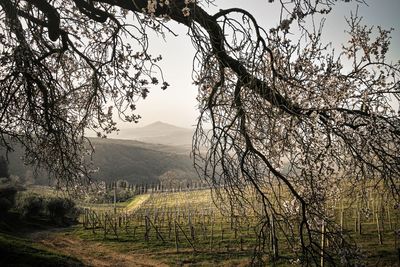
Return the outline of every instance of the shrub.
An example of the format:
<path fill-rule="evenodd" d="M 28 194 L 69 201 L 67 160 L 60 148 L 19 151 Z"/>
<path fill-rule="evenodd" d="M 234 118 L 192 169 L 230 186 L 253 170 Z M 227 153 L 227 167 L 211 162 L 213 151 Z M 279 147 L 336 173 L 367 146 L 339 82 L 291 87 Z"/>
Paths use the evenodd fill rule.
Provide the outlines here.
<path fill-rule="evenodd" d="M 79 215 L 79 211 L 78 210 L 75 206 L 75 204 L 72 200 L 64 198 L 54 197 L 55 198 L 50 198 L 47 202 L 47 210 L 49 215 L 55 222 L 60 223 L 65 223 L 71 221 L 76 221 Z"/>
<path fill-rule="evenodd" d="M 21 197 L 18 201 L 18 209 L 23 216 L 26 217 L 32 217 L 39 216 L 44 213 L 45 207 L 45 202 L 42 196 L 40 196 L 36 194 L 29 194 Z"/>
<path fill-rule="evenodd" d="M 8 212 L 11 208 L 15 206 L 15 200 L 17 192 L 18 191 L 16 187 L 12 185 L 8 184 L 0 184 L 0 214 L 4 214 Z"/>

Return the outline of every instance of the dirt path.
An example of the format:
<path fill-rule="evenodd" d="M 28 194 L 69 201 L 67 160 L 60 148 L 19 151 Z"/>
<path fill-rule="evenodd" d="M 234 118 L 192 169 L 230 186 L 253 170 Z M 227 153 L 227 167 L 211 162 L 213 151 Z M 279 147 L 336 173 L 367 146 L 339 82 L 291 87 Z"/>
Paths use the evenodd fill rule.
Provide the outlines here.
<path fill-rule="evenodd" d="M 137 254 L 133 251 L 125 253 L 115 251 L 99 242 L 89 241 L 83 240 L 77 237 L 61 234 L 62 229 L 58 228 L 32 233 L 30 236 L 33 240 L 52 250 L 71 256 L 75 257 L 83 262 L 85 265 L 98 267 L 112 266 L 125 267 L 162 266 L 167 266 L 167 265 L 152 259 L 147 254 Z"/>

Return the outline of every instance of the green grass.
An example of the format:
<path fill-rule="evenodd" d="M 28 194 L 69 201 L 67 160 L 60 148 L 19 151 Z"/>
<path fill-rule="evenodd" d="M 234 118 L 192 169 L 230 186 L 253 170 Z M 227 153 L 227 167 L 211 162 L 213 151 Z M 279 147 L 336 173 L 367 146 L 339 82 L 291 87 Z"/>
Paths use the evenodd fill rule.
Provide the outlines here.
<path fill-rule="evenodd" d="M 0 215 L 0 266 L 48 266 L 84 266 L 82 262 L 72 257 L 60 254 L 60 253 L 49 250 L 40 244 L 38 244 L 26 237 L 32 233 L 38 231 L 45 231 L 50 230 L 57 226 L 52 221 L 47 218 L 41 218 L 37 217 L 28 219 L 20 216 L 17 212 L 11 212 Z"/>
<path fill-rule="evenodd" d="M 195 242 L 196 251 L 193 250 L 181 233 L 180 235 L 179 252 L 176 251 L 174 239 L 172 234 L 171 238 L 163 237 L 167 240 L 164 242 L 157 238 L 155 232 L 151 231 L 148 242 L 144 241 L 144 228 L 138 228 L 134 236 L 131 228 L 127 234 L 122 228 L 119 232 L 117 238 L 112 234 L 108 234 L 105 239 L 101 229 L 97 229 L 95 234 L 90 230 L 85 230 L 80 226 L 75 226 L 73 230 L 69 234 L 76 236 L 88 241 L 99 242 L 116 251 L 123 253 L 136 253 L 149 255 L 153 258 L 172 266 L 180 266 L 184 264 L 190 266 L 236 266 L 240 265 L 247 266 L 250 262 L 253 256 L 253 247 L 255 243 L 255 238 L 250 236 L 246 237 L 244 241 L 244 251 L 240 250 L 238 245 L 231 234 L 225 234 L 223 243 L 219 238 L 221 233 L 217 226 L 214 233 L 215 236 L 213 249 L 209 250 L 209 239 L 203 240 L 200 236 Z M 393 236 L 389 230 L 385 232 L 383 245 L 379 245 L 376 233 L 372 227 L 369 229 L 365 224 L 365 231 L 361 236 L 355 233 L 351 233 L 352 238 L 357 242 L 367 266 L 397 266 L 398 262 L 398 257 Z M 291 256 L 284 247 L 282 238 L 280 241 L 280 259 L 274 263 L 277 266 L 292 266 L 289 260 Z M 268 263 L 268 256 L 264 256 L 264 260 Z"/>
<path fill-rule="evenodd" d="M 179 266 L 183 265 L 192 266 L 248 266 L 253 256 L 253 249 L 256 242 L 254 232 L 249 234 L 244 223 L 239 235 L 243 236 L 243 250 L 239 249 L 238 239 L 235 239 L 229 223 L 215 206 L 209 190 L 139 195 L 125 202 L 117 203 L 118 210 L 123 214 L 127 211 L 136 212 L 135 219 L 146 214 L 152 219 L 156 211 L 161 215 L 164 211 L 173 212 L 179 211 L 182 216 L 187 210 L 195 211 L 192 224 L 201 223 L 201 209 L 208 209 L 216 214 L 214 228 L 214 244 L 211 250 L 209 244 L 210 229 L 206 231 L 205 239 L 198 231 L 195 243 L 196 253 L 191 247 L 180 232 L 179 252 L 176 251 L 174 239 L 174 230 L 169 238 L 165 223 L 160 230 L 164 237 L 165 243 L 158 239 L 153 228 L 150 232 L 149 241 L 144 240 L 145 228 L 143 224 L 139 226 L 140 219 L 131 223 L 128 228 L 118 228 L 118 238 L 111 232 L 105 237 L 102 229 L 96 229 L 94 234 L 91 229 L 85 230 L 80 226 L 75 226 L 64 234 L 78 237 L 88 241 L 99 242 L 118 252 L 125 253 L 135 253 L 144 254 L 172 266 Z M 366 261 L 367 266 L 395 266 L 398 262 L 398 257 L 393 230 L 389 230 L 389 225 L 385 224 L 385 231 L 383 237 L 383 245 L 379 245 L 376 226 L 370 218 L 369 221 L 363 219 L 363 231 L 362 236 L 352 230 L 354 225 L 353 207 L 345 203 L 345 229 L 349 232 L 351 237 L 357 244 Z M 289 260 L 291 256 L 285 244 L 283 236 L 279 236 L 280 259 L 273 265 L 280 266 L 291 266 Z M 90 208 L 100 213 L 113 211 L 113 204 L 91 204 Z M 187 218 L 182 217 L 182 227 L 187 234 L 191 231 L 186 224 Z M 225 230 L 224 235 L 224 240 L 220 241 L 222 223 Z M 334 210 L 337 218 L 340 210 L 338 205 Z M 393 224 L 397 215 L 393 213 Z M 268 255 L 263 258 L 268 262 Z"/>
<path fill-rule="evenodd" d="M 145 200 L 148 196 L 149 195 L 137 195 L 126 201 L 121 202 L 117 202 L 115 205 L 117 211 L 120 212 L 124 212 L 134 206 L 138 204 L 142 204 L 141 199 Z M 100 203 L 93 204 L 95 203 L 78 202 L 77 205 L 83 208 L 87 208 L 94 211 L 99 212 L 110 212 L 114 210 L 114 203 Z"/>
<path fill-rule="evenodd" d="M 385 225 L 386 229 L 383 233 L 383 245 L 379 244 L 378 234 L 375 227 L 375 223 L 365 223 L 362 225 L 363 230 L 361 235 L 353 232 L 351 235 L 354 240 L 358 245 L 358 246 L 363 253 L 367 260 L 367 266 L 398 266 L 399 262 L 399 258 L 398 251 L 395 249 L 396 247 L 394 235 L 394 231 L 388 229 L 388 225 Z"/>
<path fill-rule="evenodd" d="M 237 239 L 230 228 L 230 222 L 226 219 L 226 215 L 220 213 L 214 205 L 209 190 L 141 195 L 135 197 L 125 206 L 128 210 L 134 208 L 133 219 L 127 228 L 118 228 L 118 239 L 110 231 L 105 238 L 103 229 L 95 229 L 96 233 L 92 233 L 92 230 L 75 229 L 73 234 L 85 239 L 104 243 L 116 250 L 127 253 L 132 250 L 141 253 L 150 253 L 153 257 L 173 266 L 185 264 L 192 266 L 208 266 L 212 265 L 223 266 L 233 266 L 248 263 L 253 255 L 253 249 L 256 241 L 254 232 L 246 230 L 246 221 L 241 222 L 238 236 L 243 236 L 243 250 L 241 250 Z M 383 245 L 379 244 L 377 231 L 372 219 L 363 219 L 363 231 L 362 236 L 352 230 L 354 225 L 353 206 L 346 205 L 345 219 L 344 224 L 351 237 L 357 244 L 368 266 L 396 266 L 398 259 L 394 231 L 389 229 L 389 223 L 385 224 L 383 236 Z M 188 219 L 185 215 L 189 209 L 192 213 L 192 224 L 196 227 L 197 235 L 194 242 L 197 252 L 193 250 L 180 231 L 180 238 L 179 251 L 177 252 L 175 246 L 173 225 L 171 236 L 162 218 L 155 222 L 155 215 L 164 216 L 164 212 L 180 215 L 181 226 L 189 236 L 190 230 L 187 224 Z M 204 237 L 199 231 L 202 219 L 202 210 L 204 209 L 211 211 L 206 217 L 215 213 L 214 234 L 214 245 L 210 251 L 210 225 Z M 289 265 L 289 259 L 293 256 L 285 243 L 284 236 L 278 232 L 280 258 L 274 265 L 281 266 Z M 163 243 L 158 237 L 152 227 L 150 231 L 149 241 L 144 241 L 145 227 L 143 223 L 145 215 L 150 217 L 159 229 L 165 240 Z M 224 240 L 220 241 L 221 233 L 221 223 L 224 230 Z M 336 218 L 341 210 L 335 207 Z M 393 213 L 393 225 L 398 214 Z M 266 255 L 264 260 L 269 260 Z"/>
<path fill-rule="evenodd" d="M 183 264 L 191 266 L 209 266 L 213 265 L 222 266 L 237 266 L 240 264 L 248 265 L 253 254 L 251 250 L 241 251 L 232 250 L 230 251 L 222 251 L 216 248 L 211 251 L 209 251 L 208 246 L 204 247 L 199 247 L 197 242 L 196 246 L 201 250 L 195 252 L 188 244 L 182 240 L 180 244 L 179 252 L 176 252 L 174 241 L 168 240 L 165 242 L 156 239 L 156 235 L 151 234 L 149 243 L 143 240 L 143 232 L 137 232 L 134 238 L 132 234 L 128 234 L 121 232 L 117 238 L 109 234 L 107 238 L 103 237 L 101 230 L 97 229 L 97 233 L 93 234 L 91 230 L 84 230 L 81 226 L 76 226 L 67 234 L 69 235 L 76 236 L 84 240 L 91 242 L 100 242 L 104 244 L 109 248 L 115 251 L 123 253 L 130 253 L 145 254 L 155 259 L 165 263 L 171 266 L 182 266 Z"/>
<path fill-rule="evenodd" d="M 49 266 L 84 266 L 81 262 L 71 257 L 48 251 L 40 246 L 26 239 L 17 237 L 9 234 L 0 233 L 0 266 L 39 266 L 44 267 Z"/>

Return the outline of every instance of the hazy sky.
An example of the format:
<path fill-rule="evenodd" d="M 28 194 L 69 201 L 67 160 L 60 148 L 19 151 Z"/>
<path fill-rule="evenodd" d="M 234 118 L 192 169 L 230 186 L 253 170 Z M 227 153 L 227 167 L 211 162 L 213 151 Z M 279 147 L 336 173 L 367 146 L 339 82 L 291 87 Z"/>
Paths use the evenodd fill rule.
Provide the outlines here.
<path fill-rule="evenodd" d="M 140 100 L 137 104 L 137 113 L 143 117 L 138 124 L 118 123 L 120 128 L 142 127 L 155 121 L 162 121 L 184 127 L 189 127 L 195 124 L 198 116 L 196 99 L 197 89 L 192 83 L 191 75 L 192 71 L 192 62 L 195 51 L 191 44 L 190 38 L 186 34 L 188 28 L 171 21 L 168 25 L 179 35 L 178 37 L 170 36 L 164 41 L 161 37 L 151 36 L 150 45 L 150 53 L 163 55 L 163 59 L 161 63 L 166 79 L 171 85 L 165 92 L 158 87 L 153 89 L 145 100 Z M 400 0 L 366 0 L 367 5 L 359 5 L 358 11 L 366 25 L 380 25 L 386 28 L 394 28 L 390 57 L 394 60 L 400 60 Z M 255 16 L 259 23 L 267 29 L 279 23 L 279 0 L 270 5 L 267 0 L 249 0 L 245 1 L 233 0 L 216 0 L 217 8 L 210 8 L 212 13 L 221 8 L 241 7 L 249 11 Z M 346 27 L 345 16 L 349 17 L 351 11 L 356 11 L 357 5 L 354 1 L 350 3 L 338 2 L 333 11 L 327 18 L 325 25 L 325 41 L 338 45 L 345 40 L 345 32 Z"/>

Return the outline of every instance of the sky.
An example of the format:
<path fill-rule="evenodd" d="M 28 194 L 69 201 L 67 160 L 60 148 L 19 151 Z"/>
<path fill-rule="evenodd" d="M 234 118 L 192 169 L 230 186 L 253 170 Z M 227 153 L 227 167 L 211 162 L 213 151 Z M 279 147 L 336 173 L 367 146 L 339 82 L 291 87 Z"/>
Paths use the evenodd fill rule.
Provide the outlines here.
<path fill-rule="evenodd" d="M 160 121 L 187 128 L 194 126 L 199 115 L 196 102 L 197 88 L 193 85 L 191 77 L 192 71 L 192 62 L 195 52 L 187 32 L 187 28 L 170 20 L 168 25 L 178 36 L 167 35 L 165 40 L 158 36 L 150 34 L 150 44 L 149 50 L 153 55 L 160 54 L 164 57 L 160 64 L 166 79 L 171 86 L 164 91 L 158 87 L 153 88 L 147 98 L 139 100 L 137 104 L 137 113 L 143 118 L 136 124 L 131 124 L 118 121 L 118 127 L 122 129 L 140 127 L 150 124 L 156 121 Z M 394 28 L 392 35 L 391 51 L 388 56 L 395 61 L 400 60 L 400 0 L 365 0 L 367 5 L 357 4 L 354 0 L 350 3 L 338 2 L 331 13 L 326 18 L 325 27 L 325 42 L 332 42 L 336 47 L 345 41 L 346 17 L 350 17 L 350 12 L 355 12 L 358 5 L 358 14 L 363 17 L 363 22 L 367 25 L 380 25 L 384 28 Z M 221 9 L 232 7 L 241 7 L 252 13 L 261 25 L 267 29 L 274 27 L 279 23 L 279 0 L 272 4 L 265 0 L 216 0 L 217 7 L 204 8 L 212 14 Z"/>

